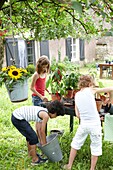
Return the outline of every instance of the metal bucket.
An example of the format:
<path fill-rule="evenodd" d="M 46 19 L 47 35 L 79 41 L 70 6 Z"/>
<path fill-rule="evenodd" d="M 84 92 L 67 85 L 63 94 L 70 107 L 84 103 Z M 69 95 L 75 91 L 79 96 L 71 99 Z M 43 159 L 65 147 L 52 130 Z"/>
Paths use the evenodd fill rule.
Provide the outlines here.
<path fill-rule="evenodd" d="M 63 130 L 54 129 L 50 131 L 50 134 L 57 134 L 59 137 L 59 135 L 63 135 L 64 131 L 65 130 Z"/>
<path fill-rule="evenodd" d="M 6 86 L 10 100 L 12 101 L 10 102 L 20 102 L 24 101 L 28 99 L 28 83 L 26 79 L 24 82 L 15 84 L 11 89 L 8 89 L 7 86 Z"/>
<path fill-rule="evenodd" d="M 39 143 L 38 146 L 42 151 L 48 158 L 49 160 L 53 162 L 57 162 L 61 160 L 62 160 L 63 156 L 62 157 L 62 152 L 57 138 L 58 134 L 52 134 L 49 136 L 47 136 L 47 144 L 43 146 L 42 147 Z"/>
<path fill-rule="evenodd" d="M 111 142 L 113 142 L 113 115 L 110 115 L 109 113 L 105 115 L 104 129 L 104 140 Z"/>

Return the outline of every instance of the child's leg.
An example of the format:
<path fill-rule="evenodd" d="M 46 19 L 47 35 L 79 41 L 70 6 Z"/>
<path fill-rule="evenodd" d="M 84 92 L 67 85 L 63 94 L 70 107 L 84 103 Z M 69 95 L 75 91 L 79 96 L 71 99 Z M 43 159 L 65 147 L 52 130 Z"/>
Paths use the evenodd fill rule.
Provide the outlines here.
<path fill-rule="evenodd" d="M 97 126 L 96 125 L 91 127 L 90 126 L 90 130 L 91 134 L 90 133 L 91 143 L 90 147 L 91 149 L 91 156 L 92 154 L 91 159 L 91 165 L 90 170 L 95 170 L 96 165 L 98 158 L 98 156 L 102 155 L 102 140 L 101 129 L 101 125 Z"/>
<path fill-rule="evenodd" d="M 91 166 L 90 170 L 95 170 L 95 168 L 98 158 L 98 156 L 93 156 L 92 154 L 91 159 Z"/>
<path fill-rule="evenodd" d="M 28 149 L 28 155 L 32 157 L 32 162 L 37 162 L 39 159 L 36 153 L 36 145 L 30 145 L 28 141 L 27 143 Z"/>
<path fill-rule="evenodd" d="M 76 156 L 77 152 L 77 150 L 79 150 L 84 143 L 84 142 L 86 139 L 88 134 L 87 133 L 86 131 L 85 133 L 83 127 L 79 125 L 79 128 L 78 128 L 74 138 L 73 139 L 71 145 L 71 149 L 70 153 L 69 160 L 68 164 L 64 166 L 65 169 L 70 170 L 71 170 L 73 162 Z"/>
<path fill-rule="evenodd" d="M 18 130 L 22 135 L 26 137 L 26 140 L 30 142 L 27 142 L 28 150 L 28 155 L 32 157 L 32 161 L 35 162 L 39 161 L 38 160 L 38 157 L 36 153 L 36 145 L 38 142 L 38 138 L 35 132 L 28 122 L 25 120 L 20 120 L 16 119 L 12 114 L 12 119 L 11 119 L 13 124 Z"/>
<path fill-rule="evenodd" d="M 67 165 L 64 165 L 64 169 L 71 170 L 73 163 L 74 159 L 75 159 L 77 152 L 77 150 L 73 148 L 71 148 L 69 159 L 69 161 Z"/>
<path fill-rule="evenodd" d="M 32 151 L 34 154 L 34 149 L 36 152 L 36 148 L 33 149 L 32 147 L 33 146 L 28 143 L 30 142 L 27 142 L 28 152 L 28 156 L 32 157 Z"/>
<path fill-rule="evenodd" d="M 30 153 L 30 151 L 29 142 L 27 142 L 28 154 L 29 158 L 31 156 Z"/>

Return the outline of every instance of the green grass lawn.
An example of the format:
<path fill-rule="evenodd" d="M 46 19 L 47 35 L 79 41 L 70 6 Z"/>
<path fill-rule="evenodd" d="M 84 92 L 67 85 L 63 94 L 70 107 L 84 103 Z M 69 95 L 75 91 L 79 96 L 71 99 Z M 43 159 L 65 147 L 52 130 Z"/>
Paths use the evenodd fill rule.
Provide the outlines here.
<path fill-rule="evenodd" d="M 29 96 L 28 100 L 20 103 L 11 103 L 5 87 L 4 85 L 0 90 L 0 170 L 37 170 L 35 169 L 42 170 L 60 170 L 65 163 L 67 163 L 69 155 L 70 149 L 70 144 L 78 126 L 78 120 L 76 117 L 74 120 L 74 129 L 72 133 L 70 133 L 69 128 L 69 116 L 59 117 L 48 122 L 48 135 L 51 129 L 57 129 L 64 130 L 64 134 L 58 138 L 62 150 L 63 156 L 63 157 L 62 161 L 54 163 L 50 162 L 37 166 L 34 167 L 30 165 L 31 161 L 30 159 L 27 155 L 27 148 L 25 139 L 17 130 L 12 124 L 10 118 L 11 120 L 11 115 L 14 109 L 15 109 L 23 105 L 32 105 L 31 98 L 31 92 L 29 89 Z M 90 164 L 90 139 L 88 138 L 85 143 L 84 145 L 78 153 L 73 165 L 73 170 L 89 170 Z M 96 170 L 113 170 L 113 143 L 107 142 L 103 140 L 103 154 L 99 159 L 98 161 Z M 105 86 L 112 86 L 113 80 L 107 79 L 108 80 L 102 79 L 101 81 L 103 82 Z M 80 72 L 84 72 L 83 68 Z M 34 124 L 32 121 L 32 125 L 34 128 Z M 37 150 L 38 152 L 38 147 Z"/>

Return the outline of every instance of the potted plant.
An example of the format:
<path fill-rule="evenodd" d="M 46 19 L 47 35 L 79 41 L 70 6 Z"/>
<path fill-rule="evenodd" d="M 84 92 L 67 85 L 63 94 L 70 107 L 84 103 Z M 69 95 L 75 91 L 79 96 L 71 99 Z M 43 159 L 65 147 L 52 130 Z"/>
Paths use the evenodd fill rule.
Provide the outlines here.
<path fill-rule="evenodd" d="M 62 95 L 63 95 L 65 91 L 64 89 L 64 85 L 62 79 L 63 76 L 65 71 L 65 66 L 64 64 L 60 62 L 61 63 L 55 63 L 51 66 L 50 70 L 50 74 L 46 83 L 46 89 L 47 87 L 50 91 L 52 99 L 53 100 L 57 99 L 60 100 Z M 52 98 L 55 97 L 55 99 Z"/>
<path fill-rule="evenodd" d="M 61 99 L 65 92 L 63 83 L 61 82 L 57 83 L 59 82 L 53 82 L 51 88 L 51 96 L 52 100 L 57 100 L 55 99 L 60 100 L 61 100 Z"/>
<path fill-rule="evenodd" d="M 0 85 L 1 87 L 4 82 L 7 89 L 10 99 L 13 102 L 17 102 L 26 100 L 28 97 L 28 86 L 27 79 L 31 76 L 29 72 L 27 72 L 27 70 L 23 68 L 19 68 L 13 65 L 10 66 L 2 68 L 2 70 L 0 72 Z"/>
<path fill-rule="evenodd" d="M 78 84 L 79 78 L 81 74 L 80 73 L 76 71 L 77 72 L 72 72 L 68 74 L 63 77 L 63 81 L 65 85 L 65 95 L 66 93 L 65 97 L 68 98 L 73 98 L 73 95 L 74 91 L 78 89 Z"/>

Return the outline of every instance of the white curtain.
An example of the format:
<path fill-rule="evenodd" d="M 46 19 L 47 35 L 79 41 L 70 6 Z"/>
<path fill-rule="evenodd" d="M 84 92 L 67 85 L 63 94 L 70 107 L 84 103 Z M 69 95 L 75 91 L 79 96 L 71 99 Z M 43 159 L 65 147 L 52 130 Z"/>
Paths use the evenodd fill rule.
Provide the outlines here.
<path fill-rule="evenodd" d="M 27 64 L 27 54 L 26 45 L 24 40 L 18 40 L 18 49 L 19 63 L 20 67 L 25 68 L 26 68 Z"/>

